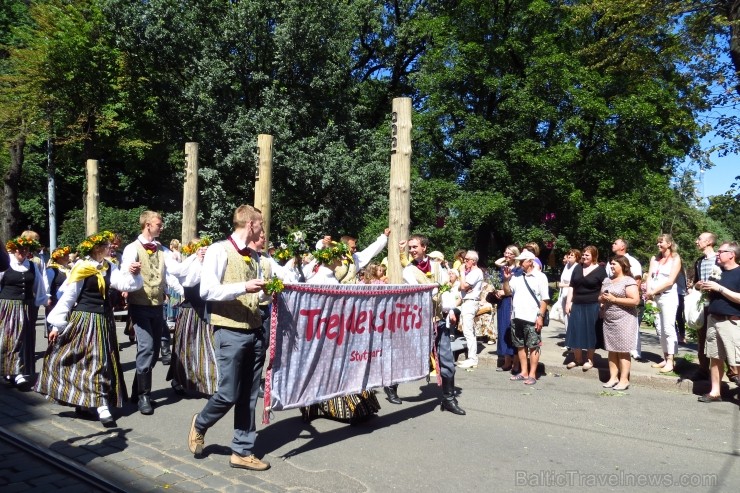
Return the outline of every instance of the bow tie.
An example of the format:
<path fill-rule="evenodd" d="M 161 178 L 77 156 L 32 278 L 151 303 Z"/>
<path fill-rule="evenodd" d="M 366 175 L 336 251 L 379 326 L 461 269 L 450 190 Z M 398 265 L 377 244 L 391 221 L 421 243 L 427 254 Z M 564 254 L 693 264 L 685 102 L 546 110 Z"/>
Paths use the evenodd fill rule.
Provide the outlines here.
<path fill-rule="evenodd" d="M 142 243 L 143 248 L 148 251 L 154 251 L 158 250 L 158 245 L 155 243 Z"/>

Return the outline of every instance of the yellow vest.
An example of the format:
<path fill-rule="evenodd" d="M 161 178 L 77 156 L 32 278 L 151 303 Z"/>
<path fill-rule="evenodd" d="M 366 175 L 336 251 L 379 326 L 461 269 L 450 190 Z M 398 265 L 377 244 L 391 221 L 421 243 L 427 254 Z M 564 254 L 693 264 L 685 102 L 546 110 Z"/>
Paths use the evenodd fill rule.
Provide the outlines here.
<path fill-rule="evenodd" d="M 143 289 L 128 293 L 128 303 L 133 305 L 156 306 L 160 306 L 164 303 L 166 283 L 164 272 L 165 267 L 163 250 L 160 248 L 154 253 L 149 255 L 139 241 L 136 241 L 137 254 L 137 258 L 141 265 L 141 275 L 144 281 Z"/>
<path fill-rule="evenodd" d="M 210 323 L 215 326 L 220 326 L 238 329 L 253 329 L 261 327 L 262 321 L 258 303 L 258 293 L 245 293 L 232 300 L 220 301 L 209 301 Z M 244 259 L 229 241 L 222 241 L 221 244 L 227 254 L 227 261 L 225 270 L 221 280 L 223 284 L 245 282 L 257 278 L 258 270 L 257 263 L 253 257 L 248 261 Z"/>

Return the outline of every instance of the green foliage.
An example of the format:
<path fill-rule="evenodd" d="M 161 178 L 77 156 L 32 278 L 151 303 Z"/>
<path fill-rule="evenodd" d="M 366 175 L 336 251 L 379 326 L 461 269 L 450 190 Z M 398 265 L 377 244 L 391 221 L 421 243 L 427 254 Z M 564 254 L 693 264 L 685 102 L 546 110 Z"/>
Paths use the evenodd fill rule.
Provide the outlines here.
<path fill-rule="evenodd" d="M 108 230 L 121 235 L 124 244 L 134 240 L 140 234 L 139 215 L 147 209 L 146 205 L 130 209 L 119 209 L 100 203 L 99 208 L 98 231 Z M 85 231 L 86 223 L 84 210 L 77 209 L 68 212 L 61 226 L 61 232 L 58 238 L 58 245 L 71 245 L 75 248 L 86 236 Z"/>

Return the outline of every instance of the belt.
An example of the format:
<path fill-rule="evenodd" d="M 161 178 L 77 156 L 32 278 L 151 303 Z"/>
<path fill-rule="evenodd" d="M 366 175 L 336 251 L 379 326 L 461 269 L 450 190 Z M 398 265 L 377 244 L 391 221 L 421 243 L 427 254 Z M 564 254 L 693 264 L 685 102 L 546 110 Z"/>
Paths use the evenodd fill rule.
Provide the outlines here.
<path fill-rule="evenodd" d="M 710 314 L 715 320 L 720 321 L 740 321 L 740 316 L 736 315 L 724 315 Z"/>

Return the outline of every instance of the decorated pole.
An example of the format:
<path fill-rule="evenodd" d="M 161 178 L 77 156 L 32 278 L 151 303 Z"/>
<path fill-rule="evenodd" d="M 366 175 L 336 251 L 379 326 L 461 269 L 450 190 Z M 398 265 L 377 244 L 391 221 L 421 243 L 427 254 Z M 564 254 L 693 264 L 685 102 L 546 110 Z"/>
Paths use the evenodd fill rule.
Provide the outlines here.
<path fill-rule="evenodd" d="M 402 283 L 402 269 L 400 258 L 399 240 L 406 240 L 409 234 L 410 214 L 410 173 L 412 149 L 411 144 L 411 98 L 394 98 L 392 103 L 391 152 L 389 211 L 389 226 L 391 230 L 390 240 L 388 246 L 388 273 L 389 283 L 398 284 Z"/>
<path fill-rule="evenodd" d="M 99 201 L 98 180 L 98 160 L 88 159 L 86 163 L 87 192 L 86 197 L 86 235 L 88 236 L 98 232 L 98 205 Z"/>
<path fill-rule="evenodd" d="M 184 190 L 183 191 L 183 211 L 181 237 L 183 245 L 187 244 L 197 236 L 198 187 L 198 158 L 199 144 L 195 142 L 187 142 L 185 145 L 185 161 L 186 159 Z"/>
<path fill-rule="evenodd" d="M 257 167 L 255 179 L 255 188 L 254 207 L 261 210 L 264 222 L 263 225 L 266 241 L 269 241 L 270 226 L 271 220 L 271 201 L 272 179 L 273 136 L 266 134 L 259 134 L 257 141 Z"/>

